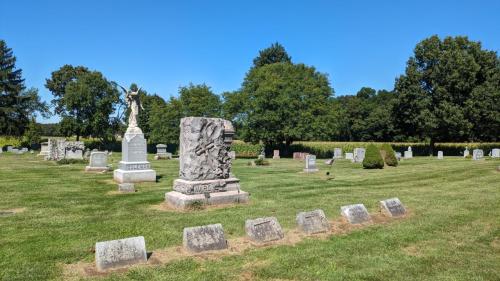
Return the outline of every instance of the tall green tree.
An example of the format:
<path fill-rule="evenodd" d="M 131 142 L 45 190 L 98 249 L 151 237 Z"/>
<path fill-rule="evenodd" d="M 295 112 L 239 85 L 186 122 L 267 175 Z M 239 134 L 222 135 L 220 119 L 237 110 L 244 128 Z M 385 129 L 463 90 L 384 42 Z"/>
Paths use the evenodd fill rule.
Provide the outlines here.
<path fill-rule="evenodd" d="M 11 48 L 9 48 L 4 40 L 0 40 L 0 135 L 6 135 L 21 136 L 25 131 L 30 122 L 38 113 L 47 118 L 50 114 L 47 104 L 41 101 L 38 94 L 38 90 L 34 88 L 26 89 L 22 75 L 22 70 L 16 68 L 16 59 Z"/>
<path fill-rule="evenodd" d="M 398 78 L 395 85 L 395 91 L 397 95 L 397 102 L 394 108 L 393 116 L 396 122 L 399 138 L 403 137 L 430 141 L 431 149 L 436 141 L 478 141 L 497 140 L 500 135 L 500 109 L 498 105 L 500 101 L 500 63 L 496 52 L 484 50 L 479 42 L 470 41 L 467 37 L 446 37 L 443 41 L 437 36 L 433 36 L 417 44 L 414 51 L 414 55 L 408 61 L 405 73 Z"/>
<path fill-rule="evenodd" d="M 81 66 L 75 67 L 66 65 L 57 71 L 53 72 L 51 78 L 46 80 L 46 87 L 53 93 L 54 97 L 53 102 L 56 107 L 55 112 L 62 117 L 60 129 L 65 135 L 76 135 L 78 141 L 81 136 L 91 136 L 100 138 L 104 141 L 108 141 L 114 137 L 114 133 L 118 128 L 119 122 L 114 115 L 116 107 L 120 102 L 120 94 L 115 84 L 109 81 L 99 71 L 91 71 Z"/>
<path fill-rule="evenodd" d="M 332 91 L 327 76 L 316 71 L 314 67 L 310 67 L 303 64 L 279 63 L 274 63 L 251 69 L 245 79 L 241 90 L 245 103 L 244 107 L 241 136 L 247 141 L 255 142 L 262 142 L 267 145 L 278 145 L 284 142 L 289 145 L 296 140 L 310 140 L 322 137 L 328 126 L 328 108 L 332 95 Z"/>
<path fill-rule="evenodd" d="M 187 85 L 179 88 L 179 98 L 181 103 L 183 116 L 212 117 L 220 117 L 222 104 L 219 96 L 213 93 L 210 87 L 205 84 L 196 85 L 192 84 Z"/>
<path fill-rule="evenodd" d="M 292 63 L 291 58 L 286 51 L 284 47 L 280 43 L 276 42 L 269 47 L 259 51 L 259 55 L 253 60 L 254 67 L 261 67 L 265 65 L 276 63 Z"/>

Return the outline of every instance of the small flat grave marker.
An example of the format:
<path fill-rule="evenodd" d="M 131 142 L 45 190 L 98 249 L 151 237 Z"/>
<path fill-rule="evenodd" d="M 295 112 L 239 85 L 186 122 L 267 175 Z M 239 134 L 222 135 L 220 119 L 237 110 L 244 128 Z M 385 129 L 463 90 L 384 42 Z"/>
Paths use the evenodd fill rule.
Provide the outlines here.
<path fill-rule="evenodd" d="M 284 235 L 281 226 L 278 221 L 275 217 L 268 217 L 264 218 L 259 218 L 251 220 L 246 220 L 245 226 L 245 230 L 247 235 L 252 241 L 262 243 L 283 239 Z"/>
<path fill-rule="evenodd" d="M 99 271 L 103 271 L 112 268 L 121 267 L 134 264 L 147 262 L 147 256 L 144 236 L 142 236 L 128 238 L 101 242 L 97 242 L 95 246 L 95 256 L 96 266 Z"/>
<path fill-rule="evenodd" d="M 406 214 L 406 210 L 399 199 L 397 198 L 390 198 L 392 199 L 387 199 L 379 202 L 380 210 L 383 214 L 384 214 L 391 217 L 397 217 L 402 216 Z"/>
<path fill-rule="evenodd" d="M 118 190 L 121 192 L 135 192 L 135 187 L 134 183 L 120 183 L 122 184 L 118 184 Z"/>
<path fill-rule="evenodd" d="M 214 224 L 210 225 L 200 226 L 184 228 L 183 235 L 183 244 L 186 249 L 192 252 L 198 253 L 206 251 L 219 250 L 227 249 L 228 246 L 227 241 L 225 238 L 224 232 L 221 224 Z"/>
<path fill-rule="evenodd" d="M 363 204 L 354 204 L 352 205 L 342 206 L 341 208 L 341 212 L 342 216 L 348 220 L 350 224 L 358 224 L 370 221 L 372 219 L 371 218 L 366 208 Z"/>
<path fill-rule="evenodd" d="M 325 215 L 323 210 L 317 208 L 317 210 L 306 212 L 301 212 L 297 215 L 296 219 L 299 229 L 307 234 L 312 234 L 324 232 L 328 232 L 330 225 Z"/>

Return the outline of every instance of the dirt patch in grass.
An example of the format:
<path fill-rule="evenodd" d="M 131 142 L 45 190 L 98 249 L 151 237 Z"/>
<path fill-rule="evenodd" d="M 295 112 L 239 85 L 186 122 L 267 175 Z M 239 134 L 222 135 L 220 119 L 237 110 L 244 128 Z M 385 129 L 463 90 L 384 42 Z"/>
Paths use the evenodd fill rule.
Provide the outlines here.
<path fill-rule="evenodd" d="M 91 277 L 106 276 L 112 273 L 124 273 L 132 268 L 140 266 L 154 266 L 166 264 L 174 261 L 190 257 L 199 261 L 216 260 L 226 256 L 235 255 L 239 255 L 250 249 L 284 246 L 292 246 L 306 239 L 319 239 L 323 240 L 335 235 L 345 235 L 357 229 L 361 229 L 375 225 L 391 223 L 408 216 L 396 218 L 391 218 L 379 213 L 375 214 L 371 214 L 373 220 L 367 223 L 352 225 L 346 219 L 342 218 L 330 221 L 331 229 L 327 232 L 308 235 L 302 232 L 298 229 L 293 229 L 286 231 L 283 239 L 264 243 L 257 243 L 252 241 L 246 237 L 241 237 L 228 239 L 228 249 L 217 251 L 210 251 L 199 253 L 193 253 L 188 251 L 182 246 L 176 246 L 156 250 L 150 255 L 146 264 L 139 264 L 115 269 L 111 269 L 104 272 L 98 272 L 94 262 L 90 263 L 81 262 L 74 264 L 64 264 L 63 269 L 65 280 L 77 280 L 83 277 Z M 244 270 L 240 276 L 240 280 L 252 280 L 254 273 L 249 269 L 250 265 L 245 265 Z M 165 211 L 174 211 L 178 212 L 181 211 L 167 206 L 167 204 L 164 203 L 151 206 L 150 209 Z M 409 254 L 417 254 L 418 246 L 410 246 L 403 249 Z M 263 261 L 256 261 L 251 264 L 259 264 L 263 266 Z M 183 210 L 180 212 L 195 212 L 191 210 Z M 221 208 L 221 206 L 212 206 L 215 208 Z M 210 210 L 210 206 L 208 208 L 200 211 Z M 232 204 L 228 206 L 233 206 L 236 204 Z"/>
<path fill-rule="evenodd" d="M 5 217 L 14 215 L 20 213 L 24 212 L 27 209 L 25 208 L 14 208 L 12 209 L 0 210 L 0 217 Z"/>
<path fill-rule="evenodd" d="M 491 242 L 491 246 L 495 249 L 500 249 L 500 238 L 498 237 L 497 237 Z"/>

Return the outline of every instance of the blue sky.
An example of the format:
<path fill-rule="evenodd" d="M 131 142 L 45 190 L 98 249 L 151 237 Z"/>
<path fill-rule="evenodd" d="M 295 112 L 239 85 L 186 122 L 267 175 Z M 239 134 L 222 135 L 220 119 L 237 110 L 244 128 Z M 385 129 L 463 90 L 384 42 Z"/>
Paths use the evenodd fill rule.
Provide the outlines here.
<path fill-rule="evenodd" d="M 352 94 L 364 86 L 380 89 L 393 89 L 395 78 L 404 71 L 406 61 L 419 41 L 434 34 L 441 36 L 467 35 L 470 39 L 481 41 L 486 49 L 500 51 L 500 1 L 261 1 L 48 1 L 1 0 L 0 35 L 14 51 L 28 87 L 37 87 L 44 100 L 51 101 L 51 94 L 44 87 L 45 79 L 63 64 L 82 65 L 100 71 L 109 79 L 124 85 L 134 82 L 151 93 L 156 93 L 165 98 L 177 95 L 178 87 L 190 83 L 206 83 L 217 93 L 238 89 L 257 52 L 277 41 L 284 45 L 294 61 L 314 66 L 321 72 L 328 74 L 336 95 Z M 52 118 L 41 122 L 57 121 L 57 116 Z"/>

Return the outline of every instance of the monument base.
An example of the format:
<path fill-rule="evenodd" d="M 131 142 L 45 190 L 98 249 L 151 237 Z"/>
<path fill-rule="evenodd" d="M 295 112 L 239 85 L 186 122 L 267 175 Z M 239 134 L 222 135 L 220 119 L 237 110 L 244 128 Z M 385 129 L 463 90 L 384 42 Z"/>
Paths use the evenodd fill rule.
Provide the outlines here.
<path fill-rule="evenodd" d="M 126 183 L 149 182 L 155 182 L 156 180 L 156 173 L 155 171 L 151 169 L 143 170 L 130 170 L 116 169 L 118 170 L 114 170 L 114 180 L 119 183 Z"/>
<path fill-rule="evenodd" d="M 304 169 L 302 170 L 306 173 L 314 173 L 319 171 L 319 169 Z"/>
<path fill-rule="evenodd" d="M 250 194 L 247 192 L 239 190 L 232 190 L 230 191 L 209 193 L 203 194 L 195 194 L 189 195 L 181 193 L 176 191 L 172 191 L 165 194 L 165 201 L 171 206 L 178 209 L 187 209 L 194 204 L 200 202 L 204 205 L 216 205 L 225 204 L 244 203 L 248 203 Z"/>
<path fill-rule="evenodd" d="M 110 168 L 108 167 L 96 167 L 86 166 L 85 171 L 86 172 L 105 172 L 110 171 Z"/>

